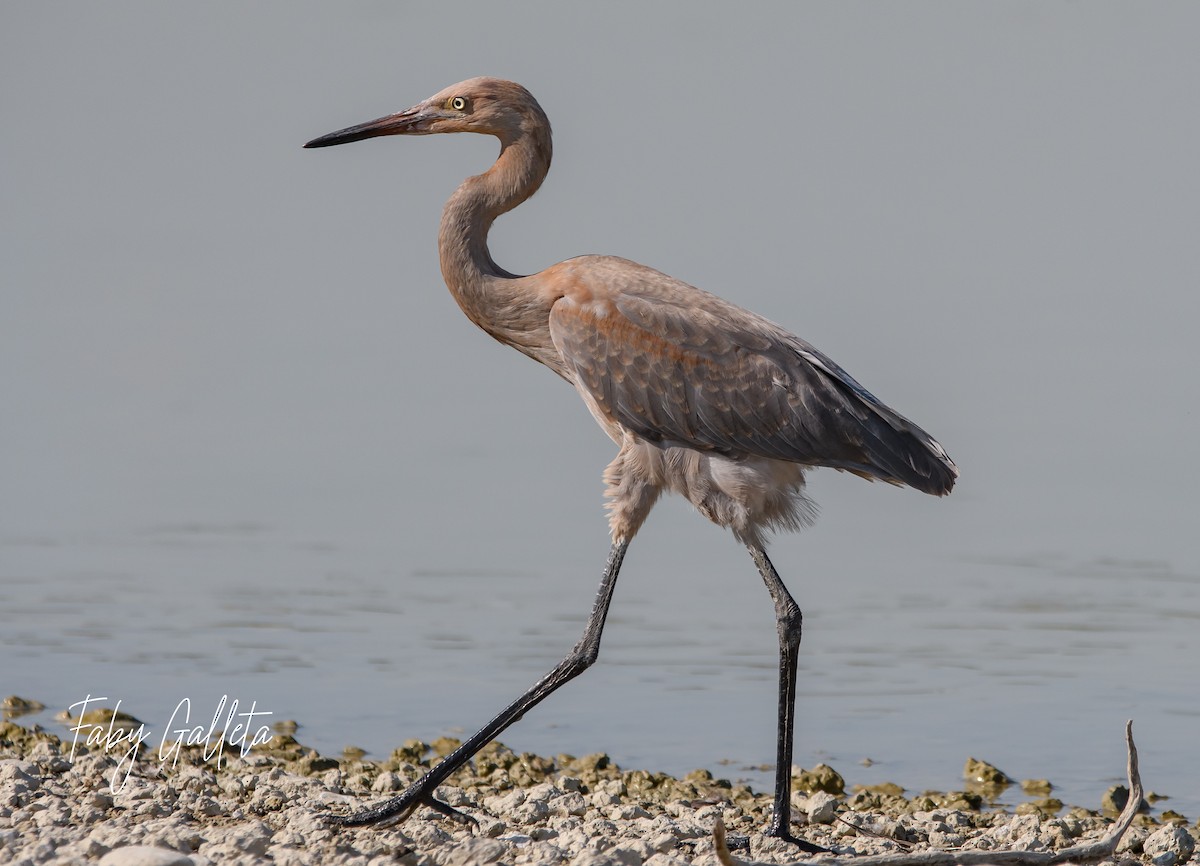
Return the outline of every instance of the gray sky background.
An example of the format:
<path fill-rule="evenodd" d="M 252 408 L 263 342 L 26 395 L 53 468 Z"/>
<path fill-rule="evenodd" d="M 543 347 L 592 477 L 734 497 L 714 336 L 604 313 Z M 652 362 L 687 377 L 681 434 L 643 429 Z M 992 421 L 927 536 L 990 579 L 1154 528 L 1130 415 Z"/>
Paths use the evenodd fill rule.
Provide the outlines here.
<path fill-rule="evenodd" d="M 711 4 L 640 6 L 386 4 L 241 6 L 150 4 L 6 5 L 3 45 L 5 316 L 6 469 L 12 527 L 91 525 L 99 510 L 122 522 L 123 504 L 176 502 L 181 516 L 246 500 L 260 486 L 304 495 L 314 483 L 338 484 L 338 496 L 389 496 L 397 486 L 437 481 L 444 468 L 418 454 L 460 452 L 490 476 L 469 498 L 503 502 L 529 473 L 553 482 L 533 499 L 577 500 L 575 478 L 593 479 L 609 445 L 560 384 L 466 328 L 441 284 L 434 247 L 440 204 L 462 176 L 485 168 L 496 148 L 481 136 L 380 142 L 316 153 L 298 149 L 309 136 L 401 108 L 453 81 L 482 72 L 522 80 L 537 94 L 556 125 L 556 162 L 544 191 L 494 229 L 493 252 L 509 269 L 527 273 L 573 254 L 604 251 L 644 262 L 766 313 L 829 352 L 872 389 L 935 432 L 965 469 L 959 503 L 937 508 L 940 520 L 972 508 L 961 500 L 1001 497 L 1047 525 L 1073 487 L 1111 476 L 1113 530 L 1133 504 L 1190 489 L 1195 463 L 1169 449 L 1197 432 L 1191 332 L 1197 311 L 1198 114 L 1189 109 L 1200 64 L 1192 50 L 1199 15 L 1193 7 L 1064 4 L 758 5 L 733 13 Z M 440 524 L 446 507 L 473 507 L 456 483 L 423 516 Z M 519 533 L 529 515 L 508 508 L 494 515 Z M 185 478 L 188 462 L 205 466 L 202 479 Z M 316 523 L 339 519 L 317 501 Z M 882 500 L 854 489 L 855 507 Z M 231 477 L 211 477 L 226 456 Z M 544 474 L 537 462 L 564 459 Z"/>
<path fill-rule="evenodd" d="M 310 137 L 401 109 L 455 81 L 483 73 L 521 81 L 538 97 L 555 126 L 555 162 L 543 191 L 493 229 L 492 254 L 506 269 L 527 274 L 576 253 L 610 253 L 638 260 L 769 316 L 822 348 L 876 394 L 935 434 L 963 469 L 960 487 L 944 502 L 827 472 L 812 481 L 824 518 L 809 534 L 778 540 L 774 556 L 808 612 L 903 597 L 905 581 L 933 568 L 952 597 L 962 561 L 996 561 L 1001 583 L 1022 563 L 1115 570 L 1116 594 L 1145 595 L 1144 571 L 1179 576 L 1156 603 L 1177 608 L 1173 586 L 1196 604 L 1197 379 L 1200 264 L 1199 6 L 1182 3 L 635 4 L 483 3 L 129 3 L 5 4 L 0 11 L 0 274 L 0 531 L 8 575 L 87 573 L 89 545 L 104 544 L 106 567 L 121 570 L 120 548 L 165 527 L 233 528 L 339 551 L 336 570 L 390 574 L 515 570 L 572 585 L 563 607 L 584 612 L 606 548 L 599 473 L 614 451 L 569 388 L 471 327 L 442 286 L 435 247 L 440 206 L 459 181 L 491 163 L 495 141 L 466 136 L 379 140 L 315 152 L 300 149 Z M 678 502 L 663 502 L 635 546 L 618 595 L 651 610 L 690 591 L 707 606 L 745 595 L 769 635 L 769 605 L 742 551 Z M 287 587 L 287 575 L 244 568 L 243 587 Z M 53 546 L 77 551 L 50 567 L 42 557 Z M 171 592 L 169 575 L 151 574 L 154 592 Z"/>

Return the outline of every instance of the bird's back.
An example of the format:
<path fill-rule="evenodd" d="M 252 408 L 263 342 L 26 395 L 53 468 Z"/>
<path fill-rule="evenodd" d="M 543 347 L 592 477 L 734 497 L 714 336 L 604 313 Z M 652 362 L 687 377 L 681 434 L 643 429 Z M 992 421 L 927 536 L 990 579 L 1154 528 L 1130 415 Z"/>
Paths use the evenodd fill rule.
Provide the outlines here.
<path fill-rule="evenodd" d="M 642 265 L 615 257 L 585 256 L 560 263 L 538 276 L 554 281 L 563 293 L 550 311 L 550 333 L 563 364 L 599 419 L 650 442 L 737 457 L 756 457 L 840 469 L 943 496 L 951 490 L 958 471 L 942 447 L 923 430 L 881 402 L 827 356 L 778 325 L 725 300 Z"/>

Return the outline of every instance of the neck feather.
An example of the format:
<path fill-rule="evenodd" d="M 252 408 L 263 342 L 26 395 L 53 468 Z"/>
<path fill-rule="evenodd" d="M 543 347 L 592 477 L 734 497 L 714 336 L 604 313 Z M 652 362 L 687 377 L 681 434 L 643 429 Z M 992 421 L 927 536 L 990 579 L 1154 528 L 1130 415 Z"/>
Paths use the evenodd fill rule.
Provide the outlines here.
<path fill-rule="evenodd" d="M 547 174 L 551 159 L 551 141 L 548 126 L 544 129 L 523 130 L 514 136 L 501 138 L 501 152 L 493 166 L 484 174 L 470 177 L 459 186 L 444 208 L 439 235 L 439 252 L 444 280 L 458 302 L 472 319 L 476 319 L 471 296 L 486 290 L 494 280 L 512 279 L 513 275 L 496 265 L 487 247 L 488 232 L 496 218 L 516 207 L 535 193 Z"/>

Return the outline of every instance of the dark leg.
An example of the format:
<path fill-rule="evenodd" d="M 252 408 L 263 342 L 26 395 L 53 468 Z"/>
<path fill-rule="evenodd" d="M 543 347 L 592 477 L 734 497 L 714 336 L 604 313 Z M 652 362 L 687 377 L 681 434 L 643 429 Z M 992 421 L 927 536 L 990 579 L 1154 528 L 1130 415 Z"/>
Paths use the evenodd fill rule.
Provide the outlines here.
<path fill-rule="evenodd" d="M 780 653 L 776 777 L 773 816 L 766 834 L 791 842 L 804 851 L 812 853 L 829 853 L 825 849 L 794 837 L 790 830 L 790 815 L 791 774 L 798 654 L 802 628 L 802 613 L 762 548 L 754 546 L 747 546 L 774 602 Z"/>
<path fill-rule="evenodd" d="M 577 676 L 594 663 L 598 655 L 601 637 L 616 580 L 628 545 L 628 539 L 614 543 L 610 551 L 605 572 L 590 615 L 581 638 L 569 655 L 542 679 L 400 795 L 383 803 L 348 816 L 332 816 L 332 821 L 345 827 L 405 820 L 418 805 L 426 805 L 446 815 L 467 821 L 472 820 L 434 798 L 435 789 L 487 744 L 567 681 Z"/>

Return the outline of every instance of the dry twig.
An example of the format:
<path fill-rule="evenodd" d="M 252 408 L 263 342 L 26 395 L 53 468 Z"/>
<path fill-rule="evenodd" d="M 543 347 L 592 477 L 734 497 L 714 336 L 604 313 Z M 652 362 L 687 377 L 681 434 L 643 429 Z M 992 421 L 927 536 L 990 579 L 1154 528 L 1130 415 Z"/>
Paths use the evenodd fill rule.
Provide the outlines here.
<path fill-rule="evenodd" d="M 1132 720 L 1126 725 L 1126 740 L 1128 755 L 1129 798 L 1124 809 L 1107 835 L 1098 841 L 1074 846 L 1054 852 L 1009 850 L 989 851 L 980 850 L 928 851 L 854 857 L 852 863 L 856 866 L 986 866 L 1051 866 L 1055 864 L 1096 862 L 1112 856 L 1122 837 L 1133 821 L 1143 800 L 1143 789 L 1138 768 L 1137 752 L 1132 735 Z M 723 823 L 719 817 L 712 828 L 717 857 L 724 866 L 769 866 L 765 864 L 735 859 L 727 848 Z M 848 857 L 822 856 L 796 861 L 796 866 L 847 866 Z"/>

